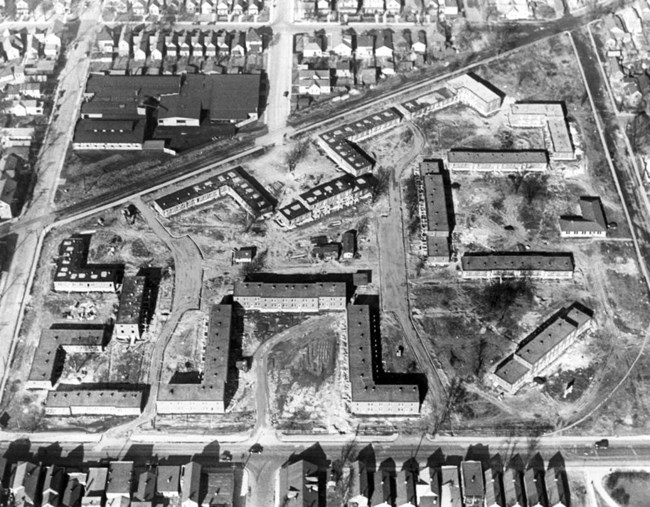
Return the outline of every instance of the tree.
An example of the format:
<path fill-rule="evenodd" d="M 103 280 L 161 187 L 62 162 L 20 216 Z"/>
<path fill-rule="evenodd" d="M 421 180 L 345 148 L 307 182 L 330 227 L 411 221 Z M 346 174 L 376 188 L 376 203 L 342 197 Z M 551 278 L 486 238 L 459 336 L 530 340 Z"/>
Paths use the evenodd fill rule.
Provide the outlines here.
<path fill-rule="evenodd" d="M 503 319 L 506 313 L 515 302 L 519 299 L 531 300 L 533 296 L 533 290 L 531 281 L 525 277 L 524 278 L 514 279 L 495 280 L 490 283 L 483 289 L 482 298 L 486 307 L 486 313 L 490 315 L 500 315 L 499 320 Z"/>
<path fill-rule="evenodd" d="M 294 172 L 299 162 L 304 159 L 308 152 L 309 145 L 308 141 L 302 140 L 297 142 L 295 146 L 289 150 L 285 156 L 285 162 L 290 173 Z"/>
<path fill-rule="evenodd" d="M 499 131 L 498 136 L 501 145 L 501 149 L 505 150 L 509 150 L 513 148 L 514 144 L 514 137 L 512 131 L 508 129 L 503 129 Z"/>
<path fill-rule="evenodd" d="M 264 251 L 257 254 L 250 263 L 243 264 L 240 270 L 240 274 L 243 279 L 248 275 L 262 271 L 266 267 L 266 263 L 268 254 L 268 250 L 264 250 Z"/>
<path fill-rule="evenodd" d="M 373 202 L 377 201 L 380 197 L 388 192 L 390 184 L 391 178 L 391 171 L 387 168 L 383 167 L 379 167 L 375 174 L 372 191 Z"/>
<path fill-rule="evenodd" d="M 524 196 L 529 204 L 539 197 L 545 197 L 548 192 L 548 180 L 549 178 L 547 174 L 531 174 L 523 179 L 522 190 Z"/>

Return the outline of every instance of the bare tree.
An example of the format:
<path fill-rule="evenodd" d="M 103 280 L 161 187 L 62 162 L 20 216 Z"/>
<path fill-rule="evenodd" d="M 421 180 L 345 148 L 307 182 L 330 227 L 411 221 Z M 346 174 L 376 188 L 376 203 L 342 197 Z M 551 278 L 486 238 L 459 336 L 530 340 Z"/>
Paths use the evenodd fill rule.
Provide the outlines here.
<path fill-rule="evenodd" d="M 304 159 L 308 152 L 309 145 L 308 141 L 301 140 L 292 148 L 289 151 L 285 156 L 285 162 L 287 166 L 290 173 L 294 172 L 299 162 Z"/>
<path fill-rule="evenodd" d="M 391 173 L 390 169 L 383 167 L 379 167 L 375 173 L 375 177 L 373 186 L 372 191 L 373 201 L 375 201 L 380 197 L 388 192 L 389 187 L 391 179 Z"/>

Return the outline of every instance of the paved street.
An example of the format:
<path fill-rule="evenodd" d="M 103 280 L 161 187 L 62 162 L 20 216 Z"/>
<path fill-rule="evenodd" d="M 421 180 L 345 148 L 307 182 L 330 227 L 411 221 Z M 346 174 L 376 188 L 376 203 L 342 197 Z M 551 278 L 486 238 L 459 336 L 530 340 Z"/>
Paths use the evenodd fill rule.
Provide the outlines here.
<path fill-rule="evenodd" d="M 219 454 L 226 450 L 232 453 L 234 461 L 245 461 L 249 474 L 251 494 L 246 505 L 257 507 L 270 507 L 273 503 L 274 477 L 279 467 L 293 455 L 298 455 L 306 451 L 314 457 L 324 453 L 330 461 L 339 457 L 343 447 L 341 443 L 311 442 L 306 444 L 280 443 L 271 447 L 265 447 L 262 454 L 248 456 L 248 444 L 230 444 L 208 439 L 198 442 L 183 442 L 183 437 L 171 435 L 161 442 L 150 443 L 105 438 L 98 444 L 81 445 L 63 435 L 61 442 L 53 445 L 33 444 L 26 440 L 16 442 L 8 448 L 4 446 L 3 455 L 12 460 L 38 457 L 45 464 L 55 462 L 70 465 L 97 462 L 106 459 L 124 459 L 133 460 L 140 465 L 151 462 L 166 462 L 177 465 L 194 458 L 207 466 L 217 465 Z M 499 454 L 504 462 L 518 452 L 524 459 L 539 452 L 546 466 L 559 451 L 566 467 L 574 475 L 583 475 L 592 480 L 615 468 L 632 466 L 645 467 L 650 463 L 650 442 L 647 438 L 639 442 L 634 439 L 611 438 L 609 450 L 594 450 L 593 441 L 578 437 L 544 439 L 524 438 L 514 439 L 474 438 L 438 439 L 433 442 L 422 440 L 420 434 L 409 437 L 403 437 L 394 442 L 370 444 L 359 440 L 354 443 L 354 451 L 370 450 L 378 465 L 388 458 L 394 459 L 399 469 L 406 460 L 414 460 L 421 467 L 434 464 L 447 456 L 452 461 L 463 459 L 485 460 Z M 629 447 L 629 442 L 635 442 L 634 447 Z"/>

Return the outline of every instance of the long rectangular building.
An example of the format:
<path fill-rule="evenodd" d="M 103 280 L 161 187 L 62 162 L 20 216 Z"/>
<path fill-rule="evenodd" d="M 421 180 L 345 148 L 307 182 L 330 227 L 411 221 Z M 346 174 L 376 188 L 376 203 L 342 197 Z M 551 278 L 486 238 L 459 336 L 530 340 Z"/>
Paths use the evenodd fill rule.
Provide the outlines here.
<path fill-rule="evenodd" d="M 442 160 L 427 160 L 422 162 L 414 174 L 418 191 L 421 240 L 421 250 L 428 258 L 429 262 L 436 264 L 444 264 L 449 262 L 451 241 L 450 242 L 451 228 L 449 211 L 451 204 L 448 199 L 445 176 L 442 172 Z"/>
<path fill-rule="evenodd" d="M 116 416 L 139 416 L 143 406 L 143 392 L 139 390 L 103 389 L 76 389 L 68 391 L 52 391 L 48 392 L 44 407 L 45 414 L 52 416 L 72 416 L 93 415 Z"/>
<path fill-rule="evenodd" d="M 572 279 L 575 268 L 573 254 L 566 252 L 500 252 L 498 253 L 467 253 L 462 257 L 460 274 L 463 279 L 521 278 L 525 277 L 545 279 Z"/>
<path fill-rule="evenodd" d="M 376 342 L 379 338 L 379 320 L 371 314 L 370 305 L 348 305 L 347 310 L 347 323 L 349 379 L 351 388 L 351 412 L 360 415 L 396 415 L 400 416 L 417 415 L 420 409 L 419 390 L 417 385 L 401 385 L 376 382 L 382 373 L 382 363 Z"/>
<path fill-rule="evenodd" d="M 544 171 L 548 169 L 548 155 L 546 151 L 542 150 L 521 150 L 515 151 L 493 150 L 475 150 L 455 149 L 448 152 L 448 166 L 450 171 L 481 172 L 519 172 Z"/>
<path fill-rule="evenodd" d="M 266 216 L 272 213 L 275 206 L 275 201 L 259 182 L 241 167 L 235 167 L 207 179 L 161 197 L 154 200 L 153 207 L 162 217 L 169 217 L 182 211 L 219 198 L 227 196 L 231 197 L 244 209 L 253 216 Z"/>
<path fill-rule="evenodd" d="M 297 199 L 291 203 L 278 210 L 275 220 L 284 227 L 291 228 L 317 220 L 343 209 L 347 208 L 372 197 L 373 176 L 369 175 L 355 177 L 346 175 L 321 184 L 299 195 Z"/>
<path fill-rule="evenodd" d="M 156 402 L 157 412 L 161 414 L 180 414 L 197 413 L 201 414 L 218 413 L 224 413 L 226 409 L 226 398 L 225 393 L 228 374 L 230 351 L 230 342 L 232 334 L 232 305 L 226 305 L 219 304 L 213 306 L 210 311 L 202 379 L 200 383 L 188 384 L 169 384 L 160 386 Z"/>
<path fill-rule="evenodd" d="M 404 102 L 400 104 L 400 109 L 404 111 L 405 118 L 412 119 L 421 117 L 436 111 L 444 109 L 459 102 L 459 97 L 454 88 L 448 87 L 442 87 L 421 97 Z"/>
<path fill-rule="evenodd" d="M 264 312 L 302 312 L 341 311 L 346 309 L 347 299 L 347 284 L 343 282 L 304 282 L 298 283 L 276 282 L 251 282 L 237 281 L 234 286 L 233 301 L 238 303 L 246 310 L 254 310 Z"/>
<path fill-rule="evenodd" d="M 118 340 L 130 342 L 132 344 L 141 339 L 144 321 L 144 315 L 146 276 L 129 276 L 124 278 L 122 285 L 117 315 L 113 330 L 113 338 Z"/>
<path fill-rule="evenodd" d="M 515 393 L 524 385 L 530 382 L 546 368 L 551 364 L 584 333 L 592 328 L 592 311 L 577 302 L 570 307 L 560 310 L 521 342 L 514 353 L 498 364 L 492 376 L 494 383 L 509 393 Z"/>

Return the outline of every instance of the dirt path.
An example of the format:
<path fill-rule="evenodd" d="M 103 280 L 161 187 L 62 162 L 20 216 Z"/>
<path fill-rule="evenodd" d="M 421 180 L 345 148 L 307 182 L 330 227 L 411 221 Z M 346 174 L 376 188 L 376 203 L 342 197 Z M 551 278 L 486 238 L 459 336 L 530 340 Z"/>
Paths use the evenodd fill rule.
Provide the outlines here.
<path fill-rule="evenodd" d="M 316 315 L 296 326 L 291 327 L 273 337 L 261 344 L 255 352 L 252 359 L 252 368 L 255 372 L 256 380 L 255 394 L 256 406 L 256 422 L 252 440 L 257 441 L 266 440 L 265 434 L 271 428 L 269 412 L 269 402 L 270 398 L 268 380 L 268 356 L 271 350 L 277 345 L 294 339 L 298 336 L 307 334 L 322 321 L 324 315 Z"/>
<path fill-rule="evenodd" d="M 413 133 L 413 148 L 397 164 L 393 173 L 388 195 L 389 211 L 384 217 L 378 219 L 379 268 L 382 285 L 381 295 L 382 313 L 394 316 L 395 320 L 400 326 L 421 370 L 427 374 L 429 390 L 433 395 L 436 405 L 440 405 L 444 399 L 445 393 L 434 363 L 412 322 L 408 288 L 408 270 L 405 244 L 407 240 L 403 226 L 401 180 L 405 173 L 420 156 L 425 146 L 425 138 L 421 131 L 413 125 L 408 125 Z"/>
<path fill-rule="evenodd" d="M 201 254 L 196 244 L 187 236 L 175 238 L 160 223 L 154 211 L 139 198 L 133 201 L 144 219 L 161 241 L 165 243 L 171 251 L 174 259 L 174 294 L 171 313 L 168 320 L 164 323 L 151 355 L 151 364 L 148 379 L 150 389 L 145 408 L 139 418 L 125 425 L 115 428 L 107 433 L 121 434 L 132 430 L 155 417 L 155 404 L 163 370 L 164 353 L 178 323 L 185 312 L 200 309 L 203 272 Z"/>

